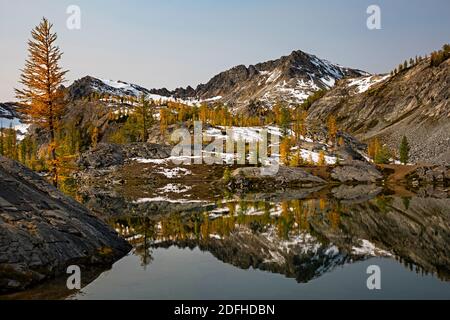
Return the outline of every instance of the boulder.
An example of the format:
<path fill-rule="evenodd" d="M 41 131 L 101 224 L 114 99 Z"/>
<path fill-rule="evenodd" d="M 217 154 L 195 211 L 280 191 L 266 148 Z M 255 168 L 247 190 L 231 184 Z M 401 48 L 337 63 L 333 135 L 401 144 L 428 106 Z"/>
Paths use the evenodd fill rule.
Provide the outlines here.
<path fill-rule="evenodd" d="M 278 172 L 274 175 L 265 176 L 261 174 L 261 168 L 255 167 L 245 167 L 236 169 L 232 174 L 230 185 L 233 189 L 266 190 L 283 187 L 309 187 L 326 184 L 326 181 L 318 177 L 314 176 L 300 168 L 296 168 L 280 166 Z"/>
<path fill-rule="evenodd" d="M 331 175 L 332 179 L 336 180 L 342 183 L 375 183 L 383 178 L 382 174 L 373 166 L 366 162 L 354 160 L 355 161 L 349 161 L 342 165 L 337 166 L 332 170 Z"/>
<path fill-rule="evenodd" d="M 41 177 L 27 168 L 16 162 L 0 156 L 0 178 L 1 182 L 0 195 L 0 292 L 4 292 L 22 290 L 47 279 L 66 273 L 66 269 L 69 265 L 88 266 L 109 266 L 115 261 L 125 255 L 130 249 L 130 245 L 117 234 L 113 229 L 93 215 L 84 207 L 49 184 Z"/>

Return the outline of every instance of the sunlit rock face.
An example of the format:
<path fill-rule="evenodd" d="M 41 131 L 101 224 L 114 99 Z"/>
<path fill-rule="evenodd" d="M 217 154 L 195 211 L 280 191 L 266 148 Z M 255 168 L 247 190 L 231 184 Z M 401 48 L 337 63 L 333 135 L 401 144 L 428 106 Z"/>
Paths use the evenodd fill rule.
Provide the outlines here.
<path fill-rule="evenodd" d="M 430 67 L 430 59 L 425 59 L 417 64 L 393 76 L 375 77 L 364 77 L 356 79 L 347 79 L 338 83 L 324 96 L 313 104 L 309 110 L 308 121 L 319 123 L 331 115 L 335 116 L 340 127 L 363 141 L 373 138 L 378 137 L 393 150 L 397 150 L 403 135 L 405 135 L 410 143 L 410 161 L 414 163 L 450 164 L 450 109 L 448 95 L 450 91 L 450 60 L 445 61 L 436 67 Z"/>

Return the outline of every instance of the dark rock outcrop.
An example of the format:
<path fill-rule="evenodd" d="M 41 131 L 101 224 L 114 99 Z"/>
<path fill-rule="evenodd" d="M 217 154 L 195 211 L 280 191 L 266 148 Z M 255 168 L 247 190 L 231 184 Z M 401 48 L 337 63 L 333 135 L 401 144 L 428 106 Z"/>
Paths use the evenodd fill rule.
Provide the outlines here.
<path fill-rule="evenodd" d="M 67 266 L 71 265 L 88 266 L 86 265 L 108 266 L 128 252 L 130 248 L 127 242 L 119 237 L 116 232 L 103 222 L 94 216 L 85 208 L 74 200 L 66 196 L 49 184 L 38 175 L 18 163 L 0 156 L 0 292 L 21 290 L 44 280 L 55 277 L 66 272 Z"/>
<path fill-rule="evenodd" d="M 127 159 L 136 158 L 159 159 L 170 157 L 171 148 L 170 146 L 148 143 L 134 143 L 121 145 L 117 144 L 112 144 L 102 143 L 97 145 L 94 149 L 88 151 L 82 154 L 78 160 L 78 165 L 83 168 L 105 168 L 124 164 Z"/>

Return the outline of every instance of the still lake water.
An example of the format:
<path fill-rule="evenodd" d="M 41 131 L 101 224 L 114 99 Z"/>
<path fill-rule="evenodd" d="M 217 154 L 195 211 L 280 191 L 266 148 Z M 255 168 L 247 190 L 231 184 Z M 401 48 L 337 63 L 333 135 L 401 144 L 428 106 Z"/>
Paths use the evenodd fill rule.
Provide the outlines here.
<path fill-rule="evenodd" d="M 202 252 L 197 248 L 192 250 L 175 248 L 154 250 L 154 260 L 150 268 L 143 268 L 137 255 L 131 254 L 115 264 L 112 270 L 105 272 L 97 279 L 71 298 L 78 299 L 448 299 L 450 295 L 450 285 L 429 275 L 424 277 L 413 272 L 409 272 L 400 264 L 388 259 L 372 258 L 367 261 L 346 265 L 307 283 L 298 283 L 281 275 L 252 269 L 243 270 L 221 262 L 208 253 Z M 368 290 L 366 286 L 366 268 L 374 264 L 380 266 L 382 273 L 382 290 Z"/>
<path fill-rule="evenodd" d="M 259 200 L 227 199 L 203 210 L 184 211 L 177 207 L 178 213 L 144 215 L 151 204 L 144 201 L 135 202 L 135 206 L 123 208 L 124 215 L 110 219 L 111 225 L 133 245 L 133 250 L 77 293 L 69 295 L 70 299 L 339 299 L 450 299 L 450 199 L 413 196 L 403 197 L 379 193 L 371 196 L 366 194 L 344 200 L 331 196 L 327 197 L 300 199 L 290 196 L 286 199 Z M 378 265 L 381 271 L 381 290 L 367 289 L 367 268 L 371 265 Z"/>

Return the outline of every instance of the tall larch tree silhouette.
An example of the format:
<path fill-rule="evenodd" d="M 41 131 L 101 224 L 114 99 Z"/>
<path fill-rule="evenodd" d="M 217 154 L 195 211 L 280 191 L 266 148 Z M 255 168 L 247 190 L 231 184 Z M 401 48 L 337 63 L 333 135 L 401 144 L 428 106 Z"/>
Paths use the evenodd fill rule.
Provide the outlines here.
<path fill-rule="evenodd" d="M 142 140 L 143 142 L 147 142 L 148 138 L 148 131 L 149 127 L 152 123 L 153 116 L 151 112 L 150 103 L 144 93 L 140 97 L 140 102 L 135 109 L 136 109 L 137 113 L 139 117 L 139 122 L 140 126 L 142 129 Z"/>
<path fill-rule="evenodd" d="M 57 36 L 52 30 L 53 25 L 44 17 L 39 25 L 31 31 L 32 38 L 28 42 L 28 57 L 21 75 L 19 82 L 23 85 L 23 89 L 16 89 L 16 97 L 20 100 L 22 105 L 20 110 L 26 117 L 28 121 L 44 129 L 49 133 L 50 139 L 49 145 L 50 165 L 53 184 L 58 186 L 58 162 L 56 150 L 56 132 L 58 124 L 64 109 L 64 105 L 62 102 L 62 93 L 59 89 L 64 81 L 64 76 L 69 71 L 63 71 L 59 65 L 62 53 L 56 44 Z"/>

